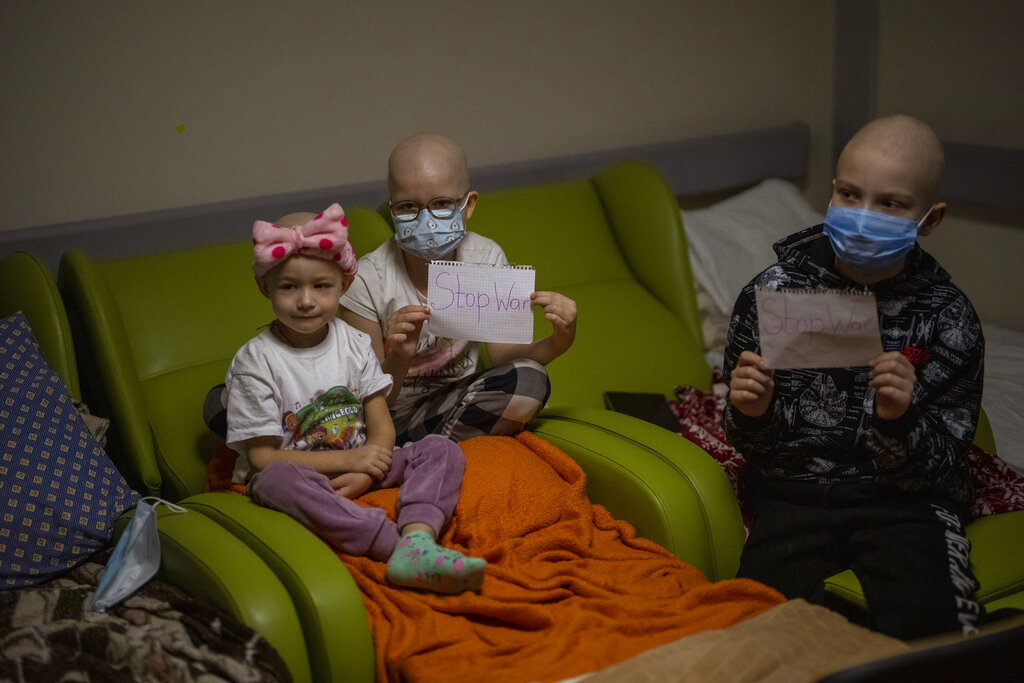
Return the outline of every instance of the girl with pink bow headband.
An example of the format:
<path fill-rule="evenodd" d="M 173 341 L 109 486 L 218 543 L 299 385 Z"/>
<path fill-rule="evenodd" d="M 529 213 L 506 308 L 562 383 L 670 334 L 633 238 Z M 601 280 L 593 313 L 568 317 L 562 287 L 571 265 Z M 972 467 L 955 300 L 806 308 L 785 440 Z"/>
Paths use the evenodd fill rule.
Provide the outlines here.
<path fill-rule="evenodd" d="M 343 208 L 335 202 L 323 212 L 301 225 L 286 227 L 264 221 L 257 220 L 253 227 L 254 256 L 253 269 L 255 276 L 261 277 L 292 254 L 321 258 L 335 262 L 345 275 L 353 276 L 357 270 L 357 263 L 352 245 L 348 242 L 348 224 Z M 291 214 L 296 217 L 302 214 Z M 280 222 L 286 222 L 287 217 Z"/>
<path fill-rule="evenodd" d="M 487 561 L 442 546 L 436 541 L 450 520 L 458 498 L 466 459 L 451 440 L 435 434 L 395 449 L 396 435 L 386 398 L 394 379 L 382 371 L 368 336 L 336 317 L 340 298 L 351 284 L 357 267 L 342 206 L 334 204 L 319 215 L 291 214 L 273 224 L 257 220 L 253 227 L 254 256 L 253 269 L 260 292 L 270 300 L 276 319 L 236 353 L 226 375 L 226 433 L 227 446 L 238 454 L 232 474 L 232 483 L 243 484 L 255 503 L 290 515 L 341 552 L 386 561 L 385 577 L 395 585 L 449 594 L 481 589 Z M 397 520 L 387 519 L 383 510 L 351 501 L 371 488 L 399 488 Z M 323 260 L 337 265 L 341 274 Z"/>

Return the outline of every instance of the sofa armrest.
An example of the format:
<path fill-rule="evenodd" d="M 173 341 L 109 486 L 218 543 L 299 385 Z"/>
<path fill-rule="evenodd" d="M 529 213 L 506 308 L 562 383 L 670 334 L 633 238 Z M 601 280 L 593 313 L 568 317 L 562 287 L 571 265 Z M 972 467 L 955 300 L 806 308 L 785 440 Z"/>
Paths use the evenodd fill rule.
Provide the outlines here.
<path fill-rule="evenodd" d="M 967 525 L 966 534 L 971 543 L 971 565 L 980 586 L 977 595 L 979 601 L 985 605 L 1014 596 L 1015 607 L 1024 609 L 1024 509 L 1011 512 L 981 517 Z"/>
<path fill-rule="evenodd" d="M 681 559 L 697 567 L 712 581 L 734 578 L 744 538 L 744 529 L 738 504 L 727 476 L 713 458 L 693 443 L 669 431 L 627 415 L 595 408 L 555 408 L 543 412 L 526 427 L 534 433 L 560 448 L 577 461 L 587 474 L 588 493 L 593 502 L 603 505 L 617 518 L 629 521 L 640 535 L 661 545 Z"/>
<path fill-rule="evenodd" d="M 78 357 L 81 361 L 79 369 L 83 391 L 94 413 L 111 419 L 112 424 L 125 427 L 108 431 L 111 446 L 108 452 L 130 484 L 144 495 L 161 495 L 161 478 L 149 429 L 131 428 L 137 425 L 149 425 L 136 378 L 133 355 L 121 319 L 108 313 L 117 310 L 106 284 L 93 261 L 80 251 L 69 251 L 62 256 L 58 276 L 58 284 L 66 306 Z M 94 345 L 89 340 L 102 338 L 108 341 L 102 345 Z"/>
<path fill-rule="evenodd" d="M 703 346 L 703 337 L 682 219 L 677 201 L 662 176 L 650 165 L 636 160 L 616 163 L 595 175 L 592 180 L 598 191 L 621 250 L 634 276 L 686 326 L 688 338 L 680 341 L 680 347 L 692 347 L 700 356 Z"/>
<path fill-rule="evenodd" d="M 179 504 L 215 521 L 250 548 L 272 571 L 286 588 L 299 615 L 315 681 L 374 681 L 374 647 L 360 591 L 343 563 L 325 542 L 285 514 L 259 506 L 247 497 L 229 493 L 205 493 L 189 497 Z"/>
<path fill-rule="evenodd" d="M 197 600 L 217 606 L 262 635 L 280 654 L 296 682 L 312 680 L 300 618 L 285 588 L 268 566 L 241 541 L 208 517 L 195 512 L 183 513 L 173 511 L 165 506 L 158 506 L 153 510 L 157 514 L 161 554 L 161 566 L 156 577 L 177 586 Z M 115 536 L 120 536 L 131 517 L 131 513 L 121 516 L 115 526 Z"/>
<path fill-rule="evenodd" d="M 14 252 L 0 259 L 0 317 L 6 317 L 20 310 L 26 315 L 32 327 L 33 333 L 51 368 L 63 378 L 71 396 L 76 399 L 81 398 L 77 366 L 70 332 L 61 297 L 52 275 L 46 265 L 35 256 L 26 252 Z"/>

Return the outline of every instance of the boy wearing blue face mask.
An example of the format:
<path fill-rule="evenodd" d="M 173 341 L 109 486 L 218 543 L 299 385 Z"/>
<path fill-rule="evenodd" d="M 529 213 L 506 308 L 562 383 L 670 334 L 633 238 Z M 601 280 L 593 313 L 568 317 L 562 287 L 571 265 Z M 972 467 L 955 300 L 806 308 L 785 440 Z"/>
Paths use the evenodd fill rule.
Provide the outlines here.
<path fill-rule="evenodd" d="M 850 567 L 860 579 L 869 608 L 870 627 L 902 639 L 957 629 L 972 631 L 981 610 L 973 598 L 977 585 L 968 565 L 969 544 L 964 534 L 965 515 L 973 498 L 967 457 L 977 424 L 982 392 L 984 344 L 980 323 L 969 300 L 950 280 L 949 274 L 916 244 L 916 237 L 932 234 L 944 216 L 947 205 L 937 200 L 944 157 L 939 139 L 926 124 L 907 116 L 892 116 L 870 122 L 851 139 L 839 157 L 826 223 L 786 237 L 775 245 L 780 260 L 751 281 L 740 294 L 733 312 L 725 355 L 725 377 L 731 389 L 722 422 L 730 441 L 744 456 L 752 526 L 742 554 L 739 576 L 761 580 L 791 597 L 825 603 L 824 579 Z M 883 350 L 867 367 L 771 370 L 760 355 L 755 289 L 871 290 L 877 299 Z"/>
<path fill-rule="evenodd" d="M 423 133 L 402 140 L 391 153 L 388 166 L 389 208 L 396 236 L 360 260 L 358 277 L 341 299 L 343 320 L 368 335 L 384 371 L 397 379 L 387 398 L 400 443 L 418 440 L 429 434 L 440 434 L 458 441 L 485 434 L 504 435 L 518 433 L 546 402 L 551 388 L 544 366 L 569 349 L 575 337 L 576 305 L 571 299 L 554 292 L 533 292 L 531 304 L 542 307 L 553 328 L 550 336 L 527 345 L 487 343 L 487 353 L 493 367 L 477 373 L 478 342 L 438 337 L 429 332 L 430 311 L 426 304 L 428 265 L 433 258 L 507 266 L 508 260 L 496 242 L 465 229 L 479 196 L 471 188 L 465 155 L 457 143 L 443 136 Z"/>

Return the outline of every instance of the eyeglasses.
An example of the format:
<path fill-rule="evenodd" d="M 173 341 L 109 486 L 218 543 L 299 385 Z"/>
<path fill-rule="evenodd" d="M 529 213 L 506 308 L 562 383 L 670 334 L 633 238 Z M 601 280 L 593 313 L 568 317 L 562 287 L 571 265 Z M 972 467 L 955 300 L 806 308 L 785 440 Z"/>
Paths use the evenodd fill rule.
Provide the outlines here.
<path fill-rule="evenodd" d="M 389 201 L 388 205 L 391 214 L 396 221 L 403 222 L 409 222 L 415 220 L 424 207 L 434 217 L 440 219 L 450 219 L 465 206 L 464 200 L 468 198 L 469 192 L 456 199 L 440 197 L 432 199 L 425 205 L 409 200 L 395 202 Z"/>

